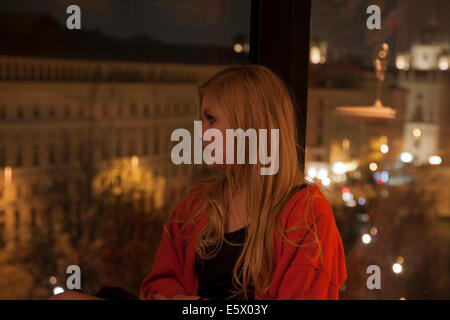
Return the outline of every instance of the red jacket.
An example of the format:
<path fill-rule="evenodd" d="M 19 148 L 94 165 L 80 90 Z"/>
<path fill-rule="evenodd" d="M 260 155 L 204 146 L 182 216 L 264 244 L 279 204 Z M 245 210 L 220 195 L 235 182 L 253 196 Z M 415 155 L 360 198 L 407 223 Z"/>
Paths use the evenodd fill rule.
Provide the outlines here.
<path fill-rule="evenodd" d="M 317 246 L 296 247 L 283 240 L 280 233 L 274 235 L 274 270 L 269 291 L 264 297 L 255 291 L 255 300 L 264 299 L 282 299 L 286 300 L 301 299 L 338 299 L 338 289 L 347 278 L 343 245 L 336 225 L 330 205 L 317 186 L 310 186 L 295 193 L 285 206 L 280 217 L 282 225 L 288 229 L 301 223 L 312 226 L 305 217 L 305 204 L 301 201 L 308 194 L 313 197 L 311 215 L 315 220 L 315 230 L 321 245 L 321 259 L 311 260 L 317 252 Z M 196 296 L 198 288 L 198 278 L 194 267 L 196 258 L 195 242 L 200 232 L 209 220 L 208 214 L 204 213 L 196 222 L 185 227 L 183 234 L 194 236 L 186 247 L 186 239 L 175 236 L 181 225 L 167 222 L 189 212 L 186 207 L 187 197 L 182 200 L 171 214 L 165 224 L 169 234 L 164 231 L 153 267 L 142 283 L 140 289 L 140 299 L 147 299 L 151 294 L 160 293 L 169 298 L 179 294 Z M 303 238 L 307 242 L 313 240 L 312 233 L 302 229 L 286 234 L 289 239 L 298 243 Z"/>

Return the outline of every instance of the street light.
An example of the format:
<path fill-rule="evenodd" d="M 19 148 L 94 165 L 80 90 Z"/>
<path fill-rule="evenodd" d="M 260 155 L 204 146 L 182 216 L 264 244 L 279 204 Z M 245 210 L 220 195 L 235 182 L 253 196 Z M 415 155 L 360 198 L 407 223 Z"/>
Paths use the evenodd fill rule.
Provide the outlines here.
<path fill-rule="evenodd" d="M 387 144 L 382 144 L 380 147 L 380 151 L 384 154 L 386 154 L 389 150 L 389 148 Z"/>
<path fill-rule="evenodd" d="M 396 65 L 397 69 L 406 71 L 409 69 L 410 65 L 410 59 L 408 54 L 398 54 L 396 57 Z"/>
<path fill-rule="evenodd" d="M 369 234 L 365 233 L 364 235 L 363 233 L 362 240 L 364 244 L 369 244 L 371 241 L 371 236 Z"/>
<path fill-rule="evenodd" d="M 448 70 L 449 66 L 449 58 L 447 54 L 446 53 L 442 53 L 438 58 L 438 67 L 441 71 L 445 71 Z"/>
<path fill-rule="evenodd" d="M 400 156 L 400 160 L 405 163 L 411 163 L 413 159 L 413 157 L 411 153 L 409 152 L 402 152 Z"/>
<path fill-rule="evenodd" d="M 243 51 L 243 47 L 242 44 L 238 43 L 236 43 L 233 48 L 236 53 L 241 53 Z"/>
<path fill-rule="evenodd" d="M 320 63 L 320 59 L 321 55 L 320 48 L 316 46 L 312 46 L 310 50 L 310 59 L 313 64 L 318 64 Z"/>
<path fill-rule="evenodd" d="M 401 273 L 403 268 L 401 264 L 397 263 L 394 263 L 392 268 L 394 273 L 398 274 Z"/>

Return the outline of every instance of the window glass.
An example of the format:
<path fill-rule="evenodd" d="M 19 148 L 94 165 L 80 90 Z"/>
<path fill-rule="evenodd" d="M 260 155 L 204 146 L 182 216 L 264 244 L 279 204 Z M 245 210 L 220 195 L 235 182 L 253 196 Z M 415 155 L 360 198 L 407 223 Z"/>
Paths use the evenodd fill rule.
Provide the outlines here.
<path fill-rule="evenodd" d="M 306 173 L 309 180 L 318 183 L 331 203 L 346 251 L 348 278 L 340 292 L 343 299 L 447 299 L 450 285 L 448 267 L 450 224 L 449 164 L 450 154 L 449 73 L 448 69 L 450 25 L 448 17 L 450 2 L 443 0 L 422 1 L 412 0 L 369 1 L 349 0 L 312 0 L 308 101 L 307 114 Z M 374 12 L 365 13 L 370 5 L 376 5 L 380 13 L 380 29 L 372 29 L 366 24 Z M 381 273 L 380 288 L 370 288 L 372 268 L 377 265 Z"/>
<path fill-rule="evenodd" d="M 103 286 L 119 286 L 137 296 L 140 283 L 151 268 L 162 233 L 162 224 L 186 190 L 204 174 L 204 167 L 183 165 L 178 168 L 170 160 L 171 145 L 170 136 L 175 124 L 193 131 L 193 120 L 197 119 L 198 105 L 197 86 L 226 65 L 249 63 L 250 0 L 215 0 L 177 1 L 155 0 L 123 1 L 76 1 L 81 13 L 80 28 L 66 11 L 70 3 L 66 1 L 43 0 L 38 3 L 19 0 L 0 2 L 0 191 L 0 272 L 0 299 L 45 299 L 66 286 L 66 267 L 75 263 L 81 268 L 83 292 L 95 293 Z M 24 190 L 32 185 L 35 191 L 19 197 L 16 191 L 20 187 Z"/>

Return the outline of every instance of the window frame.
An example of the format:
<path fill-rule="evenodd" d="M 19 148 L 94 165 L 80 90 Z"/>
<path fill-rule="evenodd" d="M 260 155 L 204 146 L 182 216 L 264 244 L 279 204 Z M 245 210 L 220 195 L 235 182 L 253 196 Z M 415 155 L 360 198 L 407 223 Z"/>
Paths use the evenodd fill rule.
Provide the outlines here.
<path fill-rule="evenodd" d="M 282 0 L 278 1 L 252 0 L 251 9 L 250 46 L 249 63 L 267 66 L 280 75 L 290 88 L 295 105 L 296 121 L 298 132 L 298 143 L 300 147 L 298 153 L 301 169 L 304 170 L 305 162 L 306 130 L 308 79 L 310 36 L 311 0 Z"/>

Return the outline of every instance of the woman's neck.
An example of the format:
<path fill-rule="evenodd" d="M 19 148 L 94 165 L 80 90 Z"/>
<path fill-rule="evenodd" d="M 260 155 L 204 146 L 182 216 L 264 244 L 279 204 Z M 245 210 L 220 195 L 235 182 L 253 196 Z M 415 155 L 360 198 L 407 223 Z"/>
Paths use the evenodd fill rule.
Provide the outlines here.
<path fill-rule="evenodd" d="M 238 230 L 247 225 L 246 217 L 243 208 L 243 203 L 240 192 L 236 192 L 232 198 L 229 207 L 227 215 L 226 223 L 225 228 L 225 232 L 232 232 Z"/>

